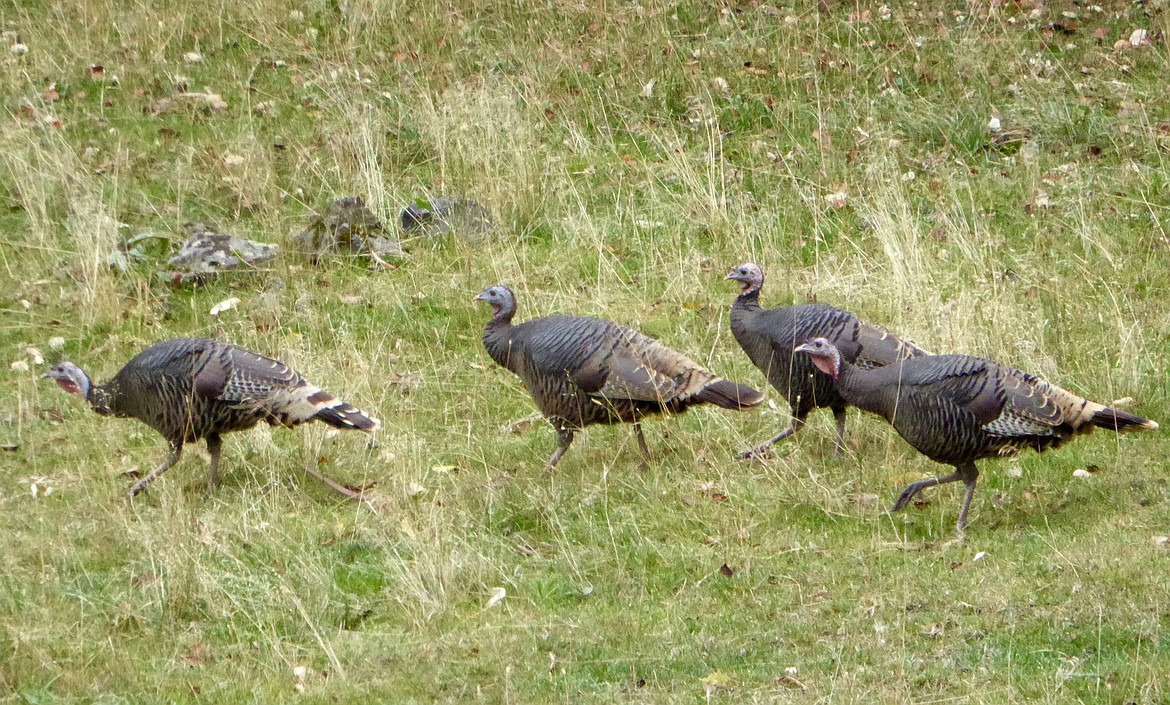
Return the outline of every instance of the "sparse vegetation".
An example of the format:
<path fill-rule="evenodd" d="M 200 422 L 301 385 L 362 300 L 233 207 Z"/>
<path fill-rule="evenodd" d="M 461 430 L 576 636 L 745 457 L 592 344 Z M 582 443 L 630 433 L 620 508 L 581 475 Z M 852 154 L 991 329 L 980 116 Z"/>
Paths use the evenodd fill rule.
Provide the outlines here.
<path fill-rule="evenodd" d="M 728 267 L 752 259 L 769 271 L 768 306 L 817 297 L 909 335 L 929 349 L 988 355 L 1102 402 L 1131 396 L 1139 414 L 1169 420 L 1170 13 L 1162 0 L 1089 4 L 895 2 L 872 7 L 817 3 L 500 3 L 276 2 L 13 2 L 2 8 L 0 143 L 0 446 L 0 700 L 7 702 L 284 702 L 409 702 L 1168 702 L 1170 485 L 1165 431 L 1122 437 L 1098 433 L 1056 451 L 985 463 L 967 540 L 954 541 L 955 492 L 945 488 L 904 513 L 885 513 L 901 484 L 939 470 L 875 418 L 850 417 L 851 455 L 834 459 L 832 416 L 814 415 L 800 437 L 763 462 L 736 463 L 732 455 L 787 423 L 784 404 L 741 415 L 703 409 L 644 425 L 655 460 L 645 473 L 630 429 L 591 427 L 552 475 L 540 473 L 553 441 L 514 375 L 492 367 L 478 339 L 489 314 L 470 300 L 484 286 L 505 281 L 521 295 L 519 320 L 556 311 L 603 315 L 646 332 L 728 377 L 768 390 L 727 330 Z M 192 453 L 131 505 L 126 472 L 161 460 L 157 437 L 140 423 L 103 419 L 37 376 L 64 355 L 104 379 L 149 342 L 178 335 L 209 335 L 272 354 L 385 422 L 378 449 L 315 427 L 229 436 L 220 489 L 205 499 L 200 453 Z M 496 230 L 483 238 L 414 238 L 400 267 L 373 272 L 361 256 L 312 264 L 286 250 L 267 268 L 177 290 L 154 276 L 167 256 L 153 249 L 123 273 L 105 265 L 119 241 L 149 231 L 177 235 L 191 219 L 281 246 L 334 198 L 358 195 L 389 224 L 405 204 L 438 194 L 473 198 L 494 211 Z M 339 481 L 376 484 L 370 507 L 345 504 L 300 469 L 313 462 Z M 211 317 L 211 306 L 232 296 L 240 306 Z"/>

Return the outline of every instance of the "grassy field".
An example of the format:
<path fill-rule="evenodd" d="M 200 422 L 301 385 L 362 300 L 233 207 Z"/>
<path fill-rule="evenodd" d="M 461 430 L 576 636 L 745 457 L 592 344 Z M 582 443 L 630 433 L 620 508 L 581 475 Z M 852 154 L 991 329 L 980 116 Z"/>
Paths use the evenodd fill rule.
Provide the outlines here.
<path fill-rule="evenodd" d="M 849 454 L 833 457 L 833 419 L 823 412 L 770 460 L 740 464 L 732 456 L 786 425 L 788 409 L 772 389 L 761 410 L 739 414 L 706 408 L 645 424 L 654 459 L 645 472 L 630 428 L 592 427 L 552 474 L 540 471 L 555 441 L 515 376 L 490 364 L 478 337 L 490 313 L 470 299 L 498 281 L 516 288 L 521 319 L 556 312 L 603 315 L 647 332 L 732 379 L 765 388 L 728 331 L 729 268 L 752 259 L 767 270 L 766 306 L 816 300 L 841 305 L 936 350 L 981 354 L 1037 373 L 1098 402 L 1133 397 L 1132 411 L 1170 422 L 1170 111 L 1167 3 L 901 2 L 870 6 L 797 2 L 301 2 L 55 2 L 12 0 L 1 7 L 0 224 L 0 702 L 398 702 L 579 703 L 1170 702 L 1170 547 L 1166 431 L 1119 437 L 1103 431 L 1046 454 L 985 462 L 966 539 L 954 540 L 960 490 L 947 486 L 903 514 L 886 511 L 905 482 L 944 470 L 911 449 L 879 420 L 850 411 Z M 221 488 L 205 498 L 202 445 L 131 504 L 127 471 L 159 463 L 166 444 L 137 421 L 103 419 L 38 375 L 64 355 L 103 381 L 150 341 L 182 335 L 210 335 L 280 356 L 314 381 L 385 420 L 377 449 L 321 425 L 227 436 Z M 173 238 L 192 219 L 280 245 L 336 197 L 359 195 L 389 223 L 409 201 L 441 194 L 474 198 L 494 211 L 497 228 L 485 237 L 414 238 L 395 269 L 372 272 L 366 259 L 336 256 L 316 265 L 286 250 L 272 265 L 190 290 L 160 283 L 161 249 L 123 274 L 106 265 L 119 240 L 153 231 Z M 341 482 L 376 483 L 368 507 L 341 501 L 301 469 L 312 462 Z M 241 305 L 213 318 L 211 306 L 234 295 Z"/>

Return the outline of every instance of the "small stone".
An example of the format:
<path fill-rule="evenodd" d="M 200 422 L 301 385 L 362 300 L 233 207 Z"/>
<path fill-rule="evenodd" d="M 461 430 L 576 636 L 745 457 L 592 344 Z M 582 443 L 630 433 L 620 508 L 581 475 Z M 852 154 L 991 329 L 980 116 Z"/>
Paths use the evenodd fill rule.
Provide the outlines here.
<path fill-rule="evenodd" d="M 18 360 L 10 363 L 10 369 L 15 372 L 22 373 L 27 373 L 30 369 L 28 362 L 24 360 Z"/>
<path fill-rule="evenodd" d="M 1135 29 L 1131 34 L 1128 41 L 1132 47 L 1138 47 L 1148 43 L 1148 32 L 1144 29 Z"/>
<path fill-rule="evenodd" d="M 60 336 L 53 336 L 48 341 L 48 345 L 50 349 L 55 350 L 62 350 L 64 347 L 66 342 L 64 338 Z"/>
<path fill-rule="evenodd" d="M 11 53 L 18 56 L 26 54 L 29 52 L 29 48 L 25 43 L 18 42 L 11 45 L 10 48 Z"/>
<path fill-rule="evenodd" d="M 183 55 L 183 59 L 186 63 L 193 64 L 202 63 L 203 57 L 200 53 L 191 51 L 193 52 L 188 52 Z"/>

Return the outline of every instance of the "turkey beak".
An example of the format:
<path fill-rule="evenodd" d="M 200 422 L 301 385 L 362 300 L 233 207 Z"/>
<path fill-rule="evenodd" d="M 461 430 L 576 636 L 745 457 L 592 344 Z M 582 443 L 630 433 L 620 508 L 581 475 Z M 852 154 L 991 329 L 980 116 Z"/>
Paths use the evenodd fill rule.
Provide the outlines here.
<path fill-rule="evenodd" d="M 804 352 L 810 353 L 814 352 L 814 349 L 806 343 L 804 343 L 793 349 L 793 353 Z"/>
<path fill-rule="evenodd" d="M 733 271 L 726 276 L 725 276 L 724 280 L 737 280 L 739 279 L 736 272 L 733 269 Z"/>
<path fill-rule="evenodd" d="M 485 292 L 481 292 L 475 296 L 473 300 L 474 301 L 485 301 L 487 300 Z"/>

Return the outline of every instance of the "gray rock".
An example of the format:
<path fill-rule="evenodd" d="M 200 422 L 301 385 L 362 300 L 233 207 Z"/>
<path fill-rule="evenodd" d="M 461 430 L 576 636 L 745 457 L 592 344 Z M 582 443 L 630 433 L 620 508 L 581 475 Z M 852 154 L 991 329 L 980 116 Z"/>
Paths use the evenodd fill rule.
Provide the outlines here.
<path fill-rule="evenodd" d="M 175 284 L 200 283 L 224 271 L 250 268 L 274 258 L 278 250 L 278 245 L 257 242 L 233 235 L 219 232 L 217 228 L 201 223 L 188 223 L 183 226 L 187 238 L 176 255 L 168 261 L 171 271 L 160 272 L 161 277 Z"/>
<path fill-rule="evenodd" d="M 336 200 L 327 207 L 324 213 L 312 219 L 304 230 L 292 237 L 293 244 L 299 251 L 308 255 L 316 262 L 324 255 L 333 253 L 368 254 L 376 265 L 383 267 L 389 266 L 382 258 L 403 258 L 406 254 L 400 242 L 389 234 L 377 216 L 366 207 L 362 199 L 358 197 L 349 197 Z"/>
<path fill-rule="evenodd" d="M 489 210 L 474 200 L 444 197 L 439 197 L 430 201 L 425 207 L 413 203 L 403 210 L 401 216 L 401 227 L 404 233 L 437 237 L 454 231 L 473 239 L 490 231 L 493 227 L 492 216 Z"/>

